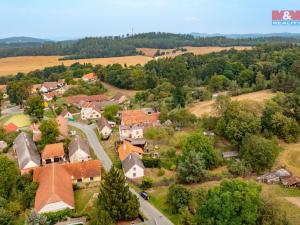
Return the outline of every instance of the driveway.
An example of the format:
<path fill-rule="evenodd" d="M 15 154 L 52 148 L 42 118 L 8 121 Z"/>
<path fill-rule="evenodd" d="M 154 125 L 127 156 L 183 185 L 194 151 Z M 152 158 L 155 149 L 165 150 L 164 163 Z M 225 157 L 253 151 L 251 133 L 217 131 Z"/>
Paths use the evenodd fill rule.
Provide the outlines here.
<path fill-rule="evenodd" d="M 23 113 L 24 110 L 22 108 L 21 110 L 19 106 L 14 106 L 14 107 L 3 109 L 1 113 L 3 114 L 1 115 L 9 115 Z"/>
<path fill-rule="evenodd" d="M 83 131 L 86 135 L 88 139 L 88 141 L 90 145 L 94 150 L 97 156 L 100 160 L 105 170 L 107 171 L 111 168 L 112 164 L 111 160 L 110 159 L 99 142 L 97 136 L 94 131 L 93 129 L 94 125 L 87 125 L 76 122 L 69 122 L 69 125 L 73 126 Z M 130 187 L 130 191 L 137 196 L 138 199 L 140 204 L 140 208 L 143 214 L 150 220 L 155 222 L 155 225 L 174 225 L 173 223 L 158 210 L 147 201 L 142 198 L 136 191 L 131 188 Z"/>

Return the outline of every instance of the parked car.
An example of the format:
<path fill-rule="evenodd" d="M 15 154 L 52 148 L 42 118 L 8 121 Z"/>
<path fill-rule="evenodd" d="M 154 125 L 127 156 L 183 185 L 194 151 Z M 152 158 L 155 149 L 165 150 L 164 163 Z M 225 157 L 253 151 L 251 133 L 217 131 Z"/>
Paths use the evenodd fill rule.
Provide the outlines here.
<path fill-rule="evenodd" d="M 140 195 L 143 199 L 148 200 L 149 200 L 149 196 L 148 193 L 143 191 L 144 192 L 140 192 Z"/>

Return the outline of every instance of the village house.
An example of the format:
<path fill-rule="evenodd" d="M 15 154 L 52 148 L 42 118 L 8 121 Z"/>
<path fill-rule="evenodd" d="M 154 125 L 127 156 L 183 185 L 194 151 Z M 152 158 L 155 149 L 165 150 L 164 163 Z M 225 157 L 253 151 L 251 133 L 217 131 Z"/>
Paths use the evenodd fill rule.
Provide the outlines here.
<path fill-rule="evenodd" d="M 160 125 L 159 118 L 160 113 L 148 108 L 143 108 L 145 109 L 135 110 L 130 110 L 122 111 L 120 114 L 121 124 L 119 128 L 120 139 L 123 140 L 126 138 L 143 138 L 143 132 L 140 131 L 143 130 L 148 127 L 155 127 Z"/>
<path fill-rule="evenodd" d="M 13 144 L 13 148 L 16 154 L 18 162 L 19 168 L 22 174 L 29 172 L 36 167 L 40 166 L 41 162 L 41 159 L 36 146 L 30 136 L 24 132 L 21 132 L 14 141 Z"/>
<path fill-rule="evenodd" d="M 95 73 L 93 72 L 91 73 L 89 73 L 82 76 L 82 80 L 86 82 L 92 82 L 97 80 L 97 77 Z"/>
<path fill-rule="evenodd" d="M 33 94 L 38 93 L 42 85 L 43 84 L 33 84 L 31 88 L 31 94 Z"/>
<path fill-rule="evenodd" d="M 50 92 L 57 89 L 58 87 L 58 83 L 56 82 L 44 82 L 41 86 L 39 90 L 40 92 L 45 93 Z"/>
<path fill-rule="evenodd" d="M 69 153 L 69 158 L 70 162 L 79 162 L 86 161 L 91 159 L 89 148 L 89 146 L 87 142 L 79 136 L 76 136 L 70 143 L 68 147 Z"/>
<path fill-rule="evenodd" d="M 57 125 L 58 123 L 59 136 L 57 137 L 57 141 L 61 141 L 68 137 L 68 133 L 69 131 L 68 126 L 68 122 L 66 118 L 60 115 L 56 118 Z M 39 124 L 33 123 L 30 127 L 32 131 L 33 135 L 33 140 L 34 142 L 38 142 L 41 141 L 42 137 L 42 134 L 40 130 L 39 129 Z"/>
<path fill-rule="evenodd" d="M 119 132 L 120 140 L 122 141 L 126 139 L 141 139 L 143 138 L 144 128 L 142 125 L 140 125 L 126 126 L 120 125 L 119 128 Z"/>
<path fill-rule="evenodd" d="M 138 155 L 134 153 L 130 153 L 121 163 L 122 163 L 123 170 L 126 177 L 130 179 L 134 179 L 144 177 L 144 171 L 145 167 L 144 167 L 143 163 Z"/>
<path fill-rule="evenodd" d="M 297 177 L 293 176 L 288 176 L 290 177 L 285 177 L 281 178 L 281 182 L 284 187 L 293 187 L 298 186 L 299 183 L 300 185 L 300 181 Z"/>
<path fill-rule="evenodd" d="M 106 96 L 104 95 L 93 95 L 89 96 L 85 95 L 77 95 L 75 96 L 70 96 L 66 97 L 66 101 L 68 105 L 73 105 L 79 108 L 81 108 L 84 103 L 87 102 L 95 102 L 93 103 L 106 101 L 108 100 Z"/>
<path fill-rule="evenodd" d="M 61 116 L 69 120 L 73 120 L 74 118 L 72 114 L 66 109 L 65 109 L 61 112 L 60 116 Z"/>
<path fill-rule="evenodd" d="M 274 172 L 267 173 L 257 178 L 258 181 L 263 182 L 269 184 L 279 183 L 282 178 L 289 177 L 291 175 L 287 170 L 283 169 L 280 169 Z"/>
<path fill-rule="evenodd" d="M 144 153 L 142 148 L 134 146 L 130 143 L 127 141 L 122 141 L 124 142 L 120 145 L 118 150 L 119 156 L 120 161 L 123 161 L 130 153 L 134 153 L 138 155 L 140 159 L 141 157 L 142 159 L 142 154 Z"/>
<path fill-rule="evenodd" d="M 43 94 L 43 97 L 44 101 L 48 102 L 53 100 L 54 96 L 56 96 L 57 98 L 58 94 L 56 91 L 52 91 L 54 92 L 48 92 Z"/>
<path fill-rule="evenodd" d="M 64 167 L 60 164 L 50 164 L 43 167 L 37 168 L 39 169 L 34 170 L 33 180 L 39 184 L 38 188 L 36 192 L 34 208 L 37 213 L 42 213 L 53 212 L 66 209 L 74 209 L 75 207 L 74 194 L 72 182 L 70 175 Z"/>
<path fill-rule="evenodd" d="M 61 116 L 57 116 L 56 119 L 56 121 L 58 125 L 59 133 L 59 137 L 56 139 L 59 141 L 63 140 L 68 137 L 68 133 L 69 131 L 68 127 L 68 123 L 67 119 Z"/>
<path fill-rule="evenodd" d="M 106 119 L 102 116 L 97 122 L 97 127 L 98 131 L 101 136 L 102 139 L 108 139 L 112 132 L 112 130 L 111 126 Z"/>
<path fill-rule="evenodd" d="M 58 82 L 58 86 L 61 87 L 65 86 L 66 82 L 65 84 L 65 79 L 59 79 Z"/>
<path fill-rule="evenodd" d="M 101 109 L 94 103 L 90 102 L 86 102 L 82 105 L 81 109 L 80 116 L 82 120 L 95 119 L 100 118 L 101 116 Z"/>
<path fill-rule="evenodd" d="M 87 160 L 89 161 L 78 162 L 66 164 L 64 164 L 64 167 L 71 177 L 73 183 L 76 184 L 86 184 L 94 182 L 101 181 L 101 165 L 99 160 Z"/>
<path fill-rule="evenodd" d="M 57 143 L 53 144 L 49 144 L 45 146 L 43 150 L 41 155 L 42 159 L 42 163 L 43 165 L 53 163 L 57 163 L 61 162 L 61 163 L 65 161 L 64 156 L 64 148 L 63 143 Z"/>
<path fill-rule="evenodd" d="M 111 101 L 115 102 L 119 104 L 122 104 L 126 102 L 127 100 L 128 102 L 128 98 L 123 94 L 124 93 L 118 92 L 111 98 Z"/>
<path fill-rule="evenodd" d="M 5 125 L 4 128 L 5 133 L 19 132 L 17 131 L 19 130 L 18 126 L 17 126 L 13 123 L 9 123 Z"/>

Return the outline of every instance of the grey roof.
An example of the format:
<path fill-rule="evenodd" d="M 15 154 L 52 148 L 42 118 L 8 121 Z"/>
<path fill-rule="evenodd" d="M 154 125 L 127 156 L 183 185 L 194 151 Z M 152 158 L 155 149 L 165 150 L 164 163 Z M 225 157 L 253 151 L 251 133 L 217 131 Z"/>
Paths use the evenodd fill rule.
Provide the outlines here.
<path fill-rule="evenodd" d="M 145 168 L 142 161 L 136 153 L 130 153 L 122 162 L 123 170 L 124 168 L 125 173 L 129 171 L 134 165 L 137 165 L 144 169 Z"/>
<path fill-rule="evenodd" d="M 18 160 L 19 168 L 22 169 L 28 164 L 28 162 L 32 161 L 38 165 L 40 165 L 40 161 L 41 161 L 40 155 L 35 144 L 29 135 L 24 132 L 21 132 L 16 138 L 14 141 L 13 146 L 16 152 Z"/>
<path fill-rule="evenodd" d="M 127 140 L 133 145 L 145 145 L 146 144 L 146 140 L 142 138 L 132 139 L 134 138 L 126 138 L 126 140 Z"/>
<path fill-rule="evenodd" d="M 116 101 L 118 101 L 122 96 L 123 98 L 124 94 L 120 92 L 117 92 L 112 98 L 111 100 Z"/>
<path fill-rule="evenodd" d="M 110 128 L 111 128 L 111 127 L 107 120 L 102 116 L 101 117 L 97 122 L 97 125 L 100 131 L 106 126 Z"/>
<path fill-rule="evenodd" d="M 152 114 L 156 112 L 151 108 L 143 108 L 141 109 L 145 114 L 149 114 L 147 115 Z"/>
<path fill-rule="evenodd" d="M 79 136 L 77 135 L 70 143 L 68 147 L 69 151 L 69 157 L 71 157 L 73 155 L 80 149 L 89 155 L 90 155 L 89 146 L 87 142 Z"/>

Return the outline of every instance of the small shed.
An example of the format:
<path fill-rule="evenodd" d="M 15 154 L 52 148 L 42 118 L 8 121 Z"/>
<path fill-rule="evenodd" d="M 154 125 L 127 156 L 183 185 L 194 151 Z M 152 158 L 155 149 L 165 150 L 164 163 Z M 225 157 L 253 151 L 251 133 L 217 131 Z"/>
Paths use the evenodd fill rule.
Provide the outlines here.
<path fill-rule="evenodd" d="M 229 159 L 235 157 L 239 156 L 238 155 L 238 152 L 236 151 L 227 151 L 222 153 L 224 159 Z"/>
<path fill-rule="evenodd" d="M 293 176 L 289 176 L 291 177 L 286 177 L 281 179 L 281 184 L 282 182 L 283 186 L 288 187 L 292 187 L 297 186 L 300 182 L 300 181 L 297 177 Z"/>

